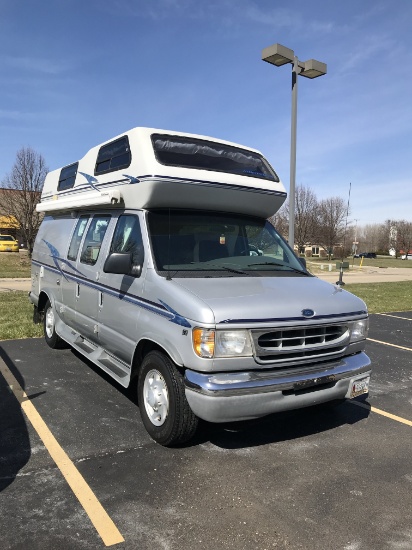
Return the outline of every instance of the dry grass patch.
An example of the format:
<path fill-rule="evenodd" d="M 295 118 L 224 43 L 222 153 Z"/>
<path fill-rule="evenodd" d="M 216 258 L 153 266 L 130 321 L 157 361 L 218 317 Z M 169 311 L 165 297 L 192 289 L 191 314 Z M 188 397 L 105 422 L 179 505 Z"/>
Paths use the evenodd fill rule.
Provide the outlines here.
<path fill-rule="evenodd" d="M 26 252 L 15 252 L 17 253 L 9 252 L 2 252 L 0 255 L 0 278 L 29 278 L 31 275 L 31 262 Z"/>

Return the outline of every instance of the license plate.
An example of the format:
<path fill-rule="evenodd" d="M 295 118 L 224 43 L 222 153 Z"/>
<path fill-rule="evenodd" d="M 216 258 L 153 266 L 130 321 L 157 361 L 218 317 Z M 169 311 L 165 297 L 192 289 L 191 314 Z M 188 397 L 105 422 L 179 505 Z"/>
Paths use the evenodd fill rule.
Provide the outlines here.
<path fill-rule="evenodd" d="M 352 398 L 356 397 L 363 394 L 368 393 L 369 389 L 369 384 L 370 378 L 369 376 L 364 378 L 355 380 L 352 383 L 349 397 Z"/>

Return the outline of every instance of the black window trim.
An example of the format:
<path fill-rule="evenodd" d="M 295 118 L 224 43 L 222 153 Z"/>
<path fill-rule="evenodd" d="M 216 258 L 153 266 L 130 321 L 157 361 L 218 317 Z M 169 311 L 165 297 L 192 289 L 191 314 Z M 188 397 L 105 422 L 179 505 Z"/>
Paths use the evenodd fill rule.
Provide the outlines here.
<path fill-rule="evenodd" d="M 104 174 L 124 169 L 130 166 L 132 159 L 130 144 L 127 134 L 123 136 L 101 146 L 99 149 L 96 160 L 94 171 L 95 176 Z M 111 146 L 116 143 L 121 141 L 126 140 L 126 149 L 122 154 L 129 152 L 129 163 L 121 165 L 114 168 L 109 168 L 105 170 L 98 171 L 97 168 L 99 159 L 99 155 L 101 154 L 102 149 Z M 117 157 L 111 157 L 110 162 L 115 158 Z M 119 156 L 121 155 L 116 155 Z"/>
<path fill-rule="evenodd" d="M 150 135 L 152 143 L 153 151 L 157 162 L 162 165 L 189 169 L 193 169 L 227 173 L 237 176 L 254 177 L 252 178 L 260 179 L 271 182 L 279 183 L 280 180 L 278 175 L 269 162 L 262 154 L 248 149 L 211 140 L 199 138 L 195 138 L 188 136 L 172 134 L 154 133 Z M 194 142 L 198 142 L 207 144 L 218 145 L 254 155 L 259 156 L 272 174 L 273 172 L 273 177 L 261 177 L 256 174 L 244 172 L 245 173 L 237 173 L 224 170 L 220 170 L 213 168 L 191 166 L 183 166 L 179 164 L 165 163 L 159 159 L 155 148 L 154 141 L 158 138 L 171 138 L 192 140 Z"/>
<path fill-rule="evenodd" d="M 72 163 L 63 167 L 60 171 L 59 179 L 57 189 L 57 191 L 65 191 L 74 187 L 74 185 L 77 174 L 79 164 L 78 160 L 77 162 Z M 66 177 L 62 179 L 62 175 L 63 171 L 68 169 L 72 167 L 76 167 L 74 173 L 68 177 Z M 62 182 L 63 182 L 73 177 L 74 175 L 73 183 L 69 186 L 67 186 L 61 187 Z"/>

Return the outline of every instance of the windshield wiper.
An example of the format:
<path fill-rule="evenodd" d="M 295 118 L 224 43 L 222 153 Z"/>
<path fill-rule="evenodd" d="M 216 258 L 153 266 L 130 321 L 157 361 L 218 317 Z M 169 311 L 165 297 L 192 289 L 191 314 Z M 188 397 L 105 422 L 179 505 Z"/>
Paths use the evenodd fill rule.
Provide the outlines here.
<path fill-rule="evenodd" d="M 250 276 L 248 275 L 250 274 L 242 270 L 219 265 L 219 266 L 214 265 L 213 267 L 218 267 L 224 270 L 234 273 L 239 274 L 246 275 Z"/>
<path fill-rule="evenodd" d="M 248 264 L 248 267 L 258 266 L 267 265 L 271 265 L 280 267 L 288 269 L 292 271 L 303 275 L 307 276 L 311 275 L 309 273 L 298 269 L 291 266 L 276 262 L 262 262 L 260 263 Z"/>

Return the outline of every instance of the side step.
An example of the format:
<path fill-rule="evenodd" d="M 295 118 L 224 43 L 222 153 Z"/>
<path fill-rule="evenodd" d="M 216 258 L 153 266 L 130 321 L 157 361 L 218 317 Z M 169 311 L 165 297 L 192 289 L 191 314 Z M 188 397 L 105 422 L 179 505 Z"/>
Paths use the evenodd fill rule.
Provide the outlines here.
<path fill-rule="evenodd" d="M 93 363 L 106 372 L 124 387 L 128 386 L 130 378 L 130 366 L 117 358 L 109 354 L 100 346 L 86 339 L 63 323 L 59 318 L 56 324 L 56 331 L 62 339 Z"/>
<path fill-rule="evenodd" d="M 113 357 L 108 355 L 107 353 L 103 352 L 101 356 L 98 360 L 98 364 L 103 368 L 107 369 L 120 378 L 124 378 L 129 375 L 130 369 L 127 365 L 117 359 Z"/>

